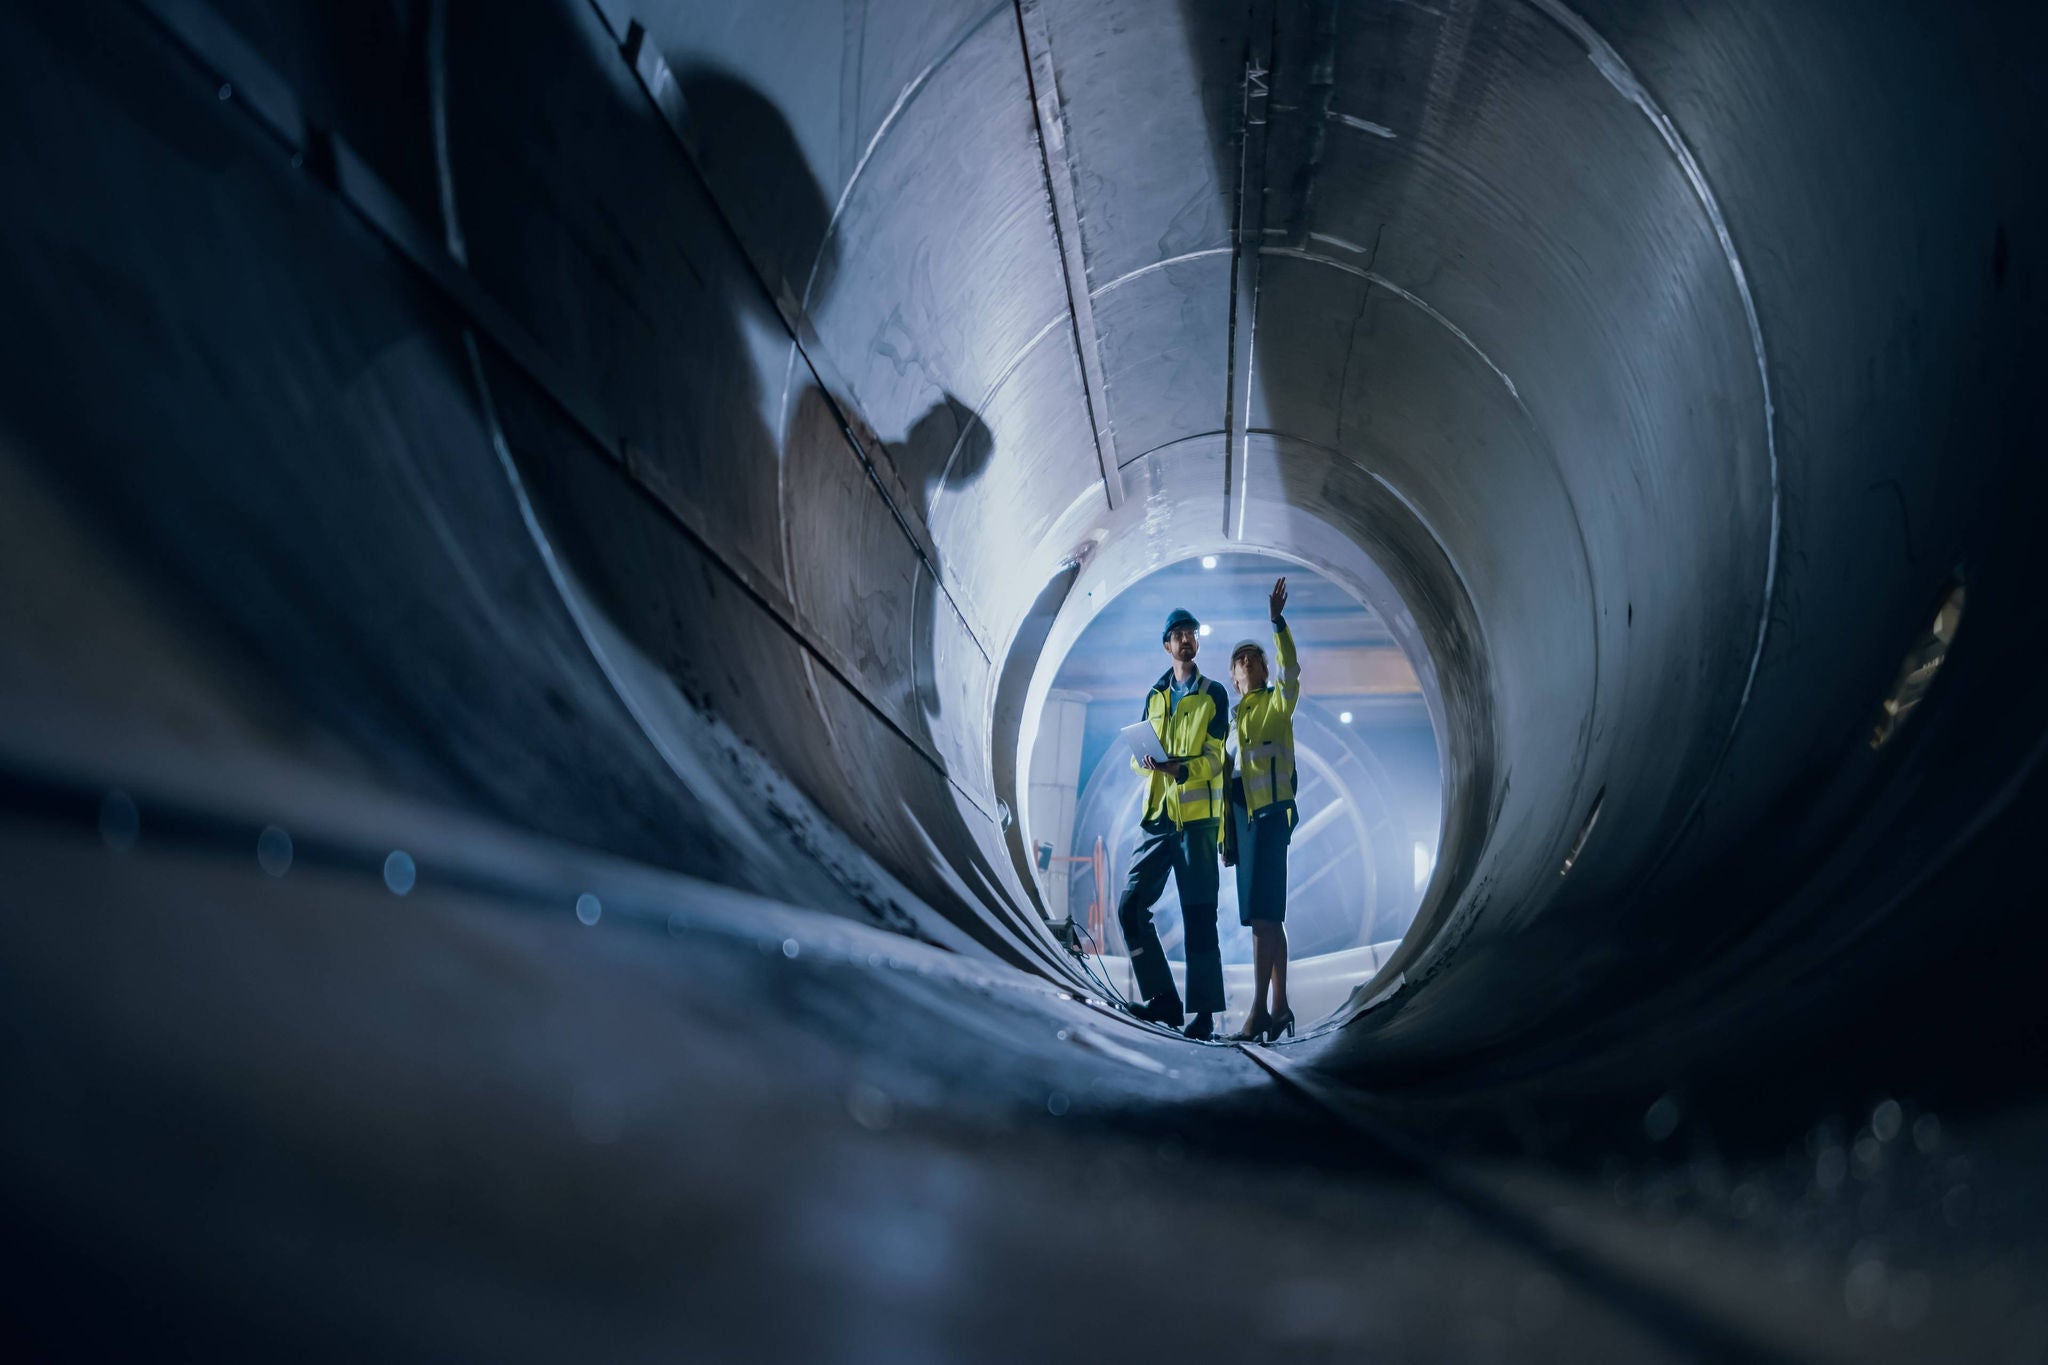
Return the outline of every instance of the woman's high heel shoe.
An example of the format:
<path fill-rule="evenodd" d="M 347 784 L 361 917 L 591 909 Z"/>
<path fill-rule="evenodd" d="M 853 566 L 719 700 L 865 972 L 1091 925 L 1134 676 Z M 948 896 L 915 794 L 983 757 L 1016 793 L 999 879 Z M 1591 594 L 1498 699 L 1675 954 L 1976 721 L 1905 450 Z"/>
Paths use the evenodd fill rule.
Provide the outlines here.
<path fill-rule="evenodd" d="M 1295 1014 L 1290 1008 L 1270 1019 L 1266 1026 L 1265 1041 L 1270 1042 L 1277 1041 L 1283 1033 L 1292 1038 L 1295 1028 Z"/>
<path fill-rule="evenodd" d="M 1262 1009 L 1251 1013 L 1240 1031 L 1230 1036 L 1231 1041 L 1242 1042 L 1262 1042 L 1266 1028 L 1270 1025 L 1270 1018 Z"/>

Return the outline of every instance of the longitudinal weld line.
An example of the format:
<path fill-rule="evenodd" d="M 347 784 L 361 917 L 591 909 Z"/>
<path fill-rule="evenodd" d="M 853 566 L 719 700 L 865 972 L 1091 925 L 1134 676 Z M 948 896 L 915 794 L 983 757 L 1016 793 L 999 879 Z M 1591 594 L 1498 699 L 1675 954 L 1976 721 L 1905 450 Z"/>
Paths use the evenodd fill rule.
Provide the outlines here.
<path fill-rule="evenodd" d="M 606 461 L 621 469 L 629 487 L 646 499 L 748 597 L 888 729 L 928 763 L 972 807 L 993 823 L 996 815 L 950 773 L 940 757 L 871 698 L 856 680 L 859 673 L 826 642 L 812 635 L 775 591 L 725 554 L 708 531 L 624 466 L 620 454 L 602 433 L 595 409 L 555 367 L 543 349 L 453 260 L 435 234 L 427 231 L 338 134 L 314 132 L 296 95 L 238 35 L 202 3 L 179 3 L 170 14 L 154 0 L 129 0 L 136 10 L 209 81 L 221 81 L 231 101 L 289 156 L 308 156 L 316 141 L 331 162 L 321 180 L 335 197 L 434 287 L 456 314 L 522 375 Z"/>
<path fill-rule="evenodd" d="M 1069 301 L 1069 314 L 1082 373 L 1083 395 L 1093 433 L 1104 490 L 1111 511 L 1121 506 L 1125 494 L 1107 407 L 1106 384 L 1086 274 L 1086 264 L 1066 144 L 1066 127 L 1050 45 L 1050 36 L 1039 0 L 1014 0 L 1028 91 L 1033 106 L 1047 194 L 1053 213 L 1054 240 Z"/>
<path fill-rule="evenodd" d="M 1271 0 L 1253 0 L 1248 10 L 1231 281 L 1230 346 L 1226 397 L 1225 536 L 1240 541 L 1245 535 L 1248 489 L 1248 432 L 1255 353 L 1255 335 L 1264 222 L 1266 135 L 1275 18 Z"/>
<path fill-rule="evenodd" d="M 841 382 L 836 389 L 848 395 L 844 403 L 802 338 L 803 320 L 764 278 L 733 220 L 691 152 L 672 72 L 665 59 L 648 44 L 646 27 L 631 19 L 622 33 L 607 5 L 591 0 L 592 9 L 617 41 L 619 53 L 675 140 L 683 160 L 757 289 L 788 332 L 793 350 L 802 361 L 851 450 L 864 467 L 870 483 L 985 662 L 993 667 L 991 653 L 954 595 L 936 559 L 936 547 L 920 516 L 904 507 L 889 488 L 896 472 L 884 451 L 879 461 L 861 440 L 845 408 L 851 401 L 851 387 Z"/>
<path fill-rule="evenodd" d="M 1557 1219 L 1441 1158 L 1437 1153 L 1368 1112 L 1360 1095 L 1263 1046 L 1240 1044 L 1242 1050 L 1270 1074 L 1365 1139 L 1489 1229 L 1572 1278 L 1601 1301 L 1690 1354 L 1773 1365 L 1792 1365 L 1795 1357 L 1777 1345 L 1760 1339 L 1655 1283 L 1621 1257 L 1599 1251 Z"/>

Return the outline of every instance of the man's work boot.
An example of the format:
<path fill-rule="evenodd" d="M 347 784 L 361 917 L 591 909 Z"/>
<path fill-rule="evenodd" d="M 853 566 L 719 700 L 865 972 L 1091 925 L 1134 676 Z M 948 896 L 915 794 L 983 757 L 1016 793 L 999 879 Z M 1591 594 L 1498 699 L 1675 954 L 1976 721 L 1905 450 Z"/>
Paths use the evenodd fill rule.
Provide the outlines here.
<path fill-rule="evenodd" d="M 1184 1036 L 1192 1040 L 1203 1041 L 1211 1040 L 1214 1035 L 1214 1021 L 1212 1012 L 1204 1011 L 1197 1013 L 1183 1031 Z"/>
<path fill-rule="evenodd" d="M 1142 1021 L 1161 1024 L 1174 1029 L 1180 1028 L 1184 1019 L 1183 1007 L 1178 997 L 1170 992 L 1139 1003 L 1133 1004 L 1130 1009 L 1131 1014 Z"/>

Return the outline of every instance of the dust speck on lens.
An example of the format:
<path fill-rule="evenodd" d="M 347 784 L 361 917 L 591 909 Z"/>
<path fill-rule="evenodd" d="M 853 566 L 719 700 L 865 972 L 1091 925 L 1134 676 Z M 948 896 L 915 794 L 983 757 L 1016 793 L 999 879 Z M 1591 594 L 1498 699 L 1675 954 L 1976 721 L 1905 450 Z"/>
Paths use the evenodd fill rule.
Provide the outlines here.
<path fill-rule="evenodd" d="M 102 800 L 99 811 L 99 831 L 107 847 L 116 853 L 125 854 L 133 848 L 139 835 L 140 811 L 135 802 L 126 792 L 117 789 L 109 792 Z"/>
<path fill-rule="evenodd" d="M 1680 1113 L 1677 1101 L 1668 1093 L 1655 1101 L 1645 1113 L 1642 1121 L 1645 1134 L 1650 1141 L 1660 1143 L 1671 1137 L 1679 1125 Z"/>
<path fill-rule="evenodd" d="M 383 877 L 388 889 L 395 895 L 403 897 L 413 889 L 417 879 L 417 869 L 411 856 L 403 850 L 393 850 L 386 858 L 383 868 Z"/>
<path fill-rule="evenodd" d="M 893 1102 L 886 1092 L 871 1084 L 861 1084 L 854 1087 L 847 1097 L 847 1106 L 850 1117 L 862 1127 L 872 1131 L 878 1131 L 889 1126 L 893 1117 Z"/>
<path fill-rule="evenodd" d="M 575 910 L 577 919 L 586 926 L 595 926 L 601 917 L 602 910 L 601 903 L 598 897 L 590 893 L 583 893 L 576 899 Z"/>
<path fill-rule="evenodd" d="M 294 854 L 293 842 L 286 831 L 275 825 L 268 825 L 261 831 L 257 840 L 256 857 L 261 871 L 274 878 L 282 878 L 290 868 Z"/>

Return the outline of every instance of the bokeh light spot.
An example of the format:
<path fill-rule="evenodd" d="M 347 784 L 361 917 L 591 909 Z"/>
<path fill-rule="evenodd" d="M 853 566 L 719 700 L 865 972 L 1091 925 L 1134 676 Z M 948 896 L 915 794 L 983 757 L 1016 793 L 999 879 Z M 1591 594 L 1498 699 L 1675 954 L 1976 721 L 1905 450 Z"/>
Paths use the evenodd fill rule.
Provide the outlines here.
<path fill-rule="evenodd" d="M 282 878 L 290 868 L 294 854 L 293 842 L 286 831 L 275 825 L 268 825 L 260 833 L 257 841 L 256 856 L 259 866 L 265 873 L 274 878 Z"/>
<path fill-rule="evenodd" d="M 139 836 L 140 815 L 137 805 L 126 792 L 116 789 L 107 794 L 100 805 L 99 816 L 99 831 L 107 847 L 118 854 L 125 854 L 133 848 Z"/>

